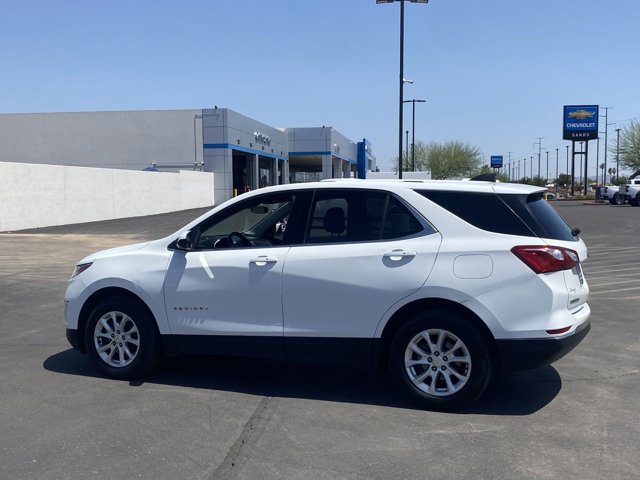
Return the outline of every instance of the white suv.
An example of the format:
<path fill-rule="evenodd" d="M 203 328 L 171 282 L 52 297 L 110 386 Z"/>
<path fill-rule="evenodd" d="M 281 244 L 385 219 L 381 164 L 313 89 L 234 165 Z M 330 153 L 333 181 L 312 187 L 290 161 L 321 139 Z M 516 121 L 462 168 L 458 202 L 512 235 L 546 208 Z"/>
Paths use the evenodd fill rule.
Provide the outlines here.
<path fill-rule="evenodd" d="M 536 368 L 559 359 L 581 341 L 589 330 L 588 288 L 579 263 L 588 256 L 585 244 L 544 199 L 544 188 L 486 182 L 410 181 L 370 181 L 350 180 L 277 186 L 246 193 L 217 207 L 165 239 L 94 253 L 77 264 L 65 297 L 67 338 L 73 347 L 89 355 L 101 371 L 112 377 L 129 378 L 143 375 L 153 367 L 160 356 L 183 352 L 204 354 L 285 357 L 295 361 L 306 358 L 389 367 L 407 393 L 430 409 L 450 410 L 468 405 L 484 391 L 495 369 L 519 370 Z"/>

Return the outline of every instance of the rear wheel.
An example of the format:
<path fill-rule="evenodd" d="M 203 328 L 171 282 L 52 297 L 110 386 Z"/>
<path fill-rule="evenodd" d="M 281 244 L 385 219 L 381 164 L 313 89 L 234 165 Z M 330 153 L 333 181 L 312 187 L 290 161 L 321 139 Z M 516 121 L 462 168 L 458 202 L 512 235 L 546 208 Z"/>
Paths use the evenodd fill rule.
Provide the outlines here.
<path fill-rule="evenodd" d="M 488 384 L 492 375 L 493 365 L 489 347 L 482 331 L 471 322 L 457 313 L 445 310 L 434 310 L 413 316 L 398 332 L 393 340 L 390 355 L 390 367 L 403 389 L 415 401 L 427 408 L 437 410 L 454 410 L 468 406 L 480 396 Z"/>
<path fill-rule="evenodd" d="M 616 205 L 621 205 L 625 202 L 624 201 L 618 193 L 615 193 L 613 197 L 613 199 L 612 203 Z"/>
<path fill-rule="evenodd" d="M 119 296 L 105 299 L 94 309 L 89 318 L 86 329 L 85 344 L 90 357 L 95 365 L 105 374 L 110 377 L 124 379 L 130 379 L 142 376 L 152 369 L 159 357 L 160 351 L 158 335 L 153 325 L 153 319 L 146 309 L 136 301 L 126 297 Z"/>

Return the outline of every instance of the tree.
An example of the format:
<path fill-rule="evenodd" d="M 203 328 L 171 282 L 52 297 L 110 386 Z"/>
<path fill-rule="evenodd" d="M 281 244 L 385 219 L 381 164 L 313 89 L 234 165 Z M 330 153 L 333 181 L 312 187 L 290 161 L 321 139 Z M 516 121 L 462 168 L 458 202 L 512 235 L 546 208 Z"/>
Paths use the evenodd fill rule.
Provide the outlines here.
<path fill-rule="evenodd" d="M 633 120 L 620 131 L 620 143 L 619 147 L 620 159 L 620 164 L 629 169 L 635 171 L 640 169 L 640 122 Z M 614 144 L 609 148 L 609 152 L 616 156 L 618 149 L 618 145 Z"/>
<path fill-rule="evenodd" d="M 511 181 L 509 178 L 508 174 L 502 173 L 498 173 L 497 177 L 497 181 L 505 183 L 511 183 Z"/>
<path fill-rule="evenodd" d="M 618 176 L 617 178 L 613 178 L 611 183 L 614 185 L 624 185 L 626 184 L 628 179 L 627 178 L 626 176 Z"/>
<path fill-rule="evenodd" d="M 522 183 L 537 186 L 544 187 L 547 185 L 547 181 L 545 178 L 535 175 L 537 176 L 531 177 L 525 177 L 521 179 L 519 183 Z"/>
<path fill-rule="evenodd" d="M 554 181 L 558 186 L 565 187 L 570 184 L 571 177 L 567 174 L 560 174 L 558 178 Z"/>
<path fill-rule="evenodd" d="M 478 171 L 480 166 L 482 155 L 479 148 L 459 140 L 454 140 L 441 143 L 434 142 L 427 144 L 418 140 L 415 145 L 415 165 L 416 171 L 430 171 L 433 179 L 444 179 L 459 176 L 469 176 Z M 407 171 L 411 169 L 411 152 L 409 152 L 409 161 L 403 162 L 403 171 Z M 396 156 L 394 160 L 394 170 L 397 171 L 398 160 Z"/>

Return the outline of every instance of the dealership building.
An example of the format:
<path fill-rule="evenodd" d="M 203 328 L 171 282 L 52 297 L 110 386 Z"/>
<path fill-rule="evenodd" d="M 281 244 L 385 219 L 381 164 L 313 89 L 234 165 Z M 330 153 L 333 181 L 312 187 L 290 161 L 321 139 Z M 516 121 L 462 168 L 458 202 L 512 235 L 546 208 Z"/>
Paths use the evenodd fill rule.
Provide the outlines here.
<path fill-rule="evenodd" d="M 376 171 L 376 162 L 371 143 L 365 139 L 352 141 L 331 127 L 291 128 L 277 128 L 228 109 L 218 107 L 209 109 L 56 113 L 0 114 L 0 162 L 10 162 L 136 170 L 157 170 L 161 171 L 198 170 L 214 173 L 214 203 L 218 204 L 240 193 L 269 185 L 333 178 L 366 178 L 367 171 Z"/>

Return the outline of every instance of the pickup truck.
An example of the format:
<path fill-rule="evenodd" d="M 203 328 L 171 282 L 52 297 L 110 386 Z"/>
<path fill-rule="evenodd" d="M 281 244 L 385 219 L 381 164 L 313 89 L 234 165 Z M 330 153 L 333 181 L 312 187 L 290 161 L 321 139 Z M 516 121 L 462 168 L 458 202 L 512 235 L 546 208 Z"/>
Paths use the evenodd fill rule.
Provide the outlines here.
<path fill-rule="evenodd" d="M 635 206 L 640 206 L 640 178 L 633 178 L 625 185 L 620 185 L 619 195 L 624 197 L 630 205 Z"/>
<path fill-rule="evenodd" d="M 603 199 L 607 199 L 611 204 L 616 205 L 620 205 L 624 204 L 625 200 L 619 193 L 620 186 L 616 185 L 609 185 L 604 187 L 602 191 L 601 195 Z"/>

